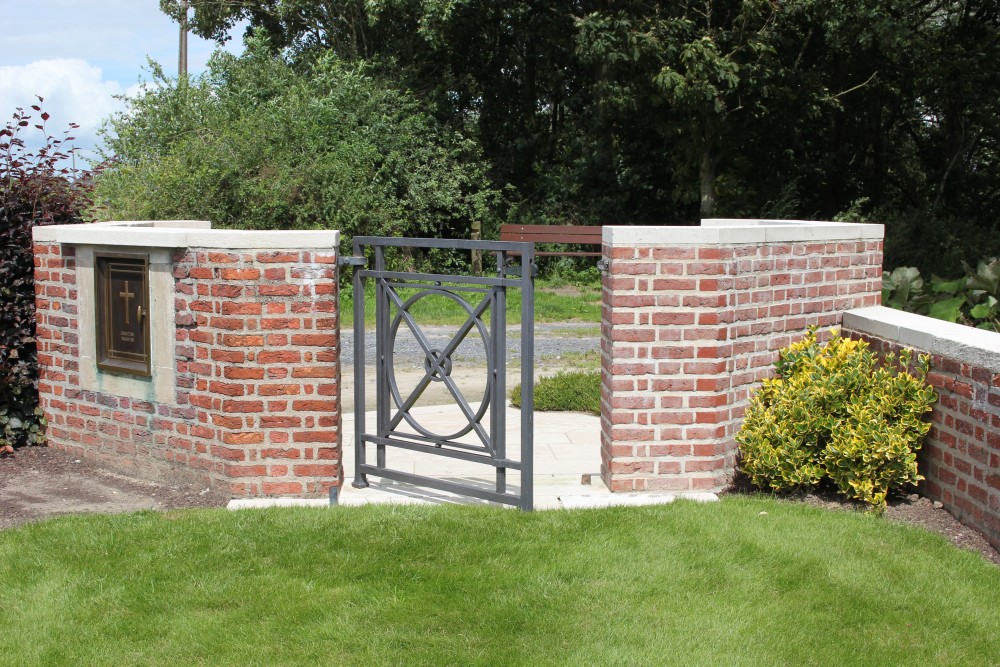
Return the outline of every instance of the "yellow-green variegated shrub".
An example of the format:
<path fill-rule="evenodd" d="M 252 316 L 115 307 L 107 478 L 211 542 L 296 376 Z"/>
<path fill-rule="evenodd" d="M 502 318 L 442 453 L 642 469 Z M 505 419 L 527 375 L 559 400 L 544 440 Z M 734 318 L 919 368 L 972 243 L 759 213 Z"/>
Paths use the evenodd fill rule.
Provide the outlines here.
<path fill-rule="evenodd" d="M 837 331 L 825 346 L 819 343 L 813 330 L 803 340 L 780 352 L 776 365 L 777 377 L 765 380 L 761 388 L 752 396 L 742 429 L 735 438 L 741 447 L 741 468 L 755 485 L 781 491 L 813 489 L 828 478 L 842 494 L 882 509 L 888 493 L 924 479 L 918 474 L 916 455 L 931 424 L 923 419 L 938 396 L 926 382 L 929 360 L 926 356 L 919 357 L 915 375 L 907 371 L 912 359 L 912 350 L 903 351 L 898 359 L 890 353 L 881 366 L 866 342 L 841 337 Z"/>

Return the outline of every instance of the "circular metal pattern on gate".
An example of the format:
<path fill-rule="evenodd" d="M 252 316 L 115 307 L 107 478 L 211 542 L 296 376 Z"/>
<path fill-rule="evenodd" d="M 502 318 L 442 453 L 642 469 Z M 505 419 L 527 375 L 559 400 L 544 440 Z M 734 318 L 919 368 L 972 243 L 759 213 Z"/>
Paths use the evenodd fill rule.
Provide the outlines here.
<path fill-rule="evenodd" d="M 436 348 L 425 353 L 424 365 L 425 373 L 429 376 L 431 381 L 442 382 L 446 376 L 450 376 L 453 363 L 450 356 L 444 356 L 442 351 Z"/>
<path fill-rule="evenodd" d="M 452 381 L 448 390 L 459 394 L 453 398 L 466 402 L 473 417 L 465 426 L 451 434 L 436 433 L 422 426 L 409 411 L 402 411 L 402 416 L 411 427 L 425 437 L 442 440 L 454 440 L 468 434 L 483 418 L 490 405 L 494 377 L 495 357 L 488 330 L 481 318 L 474 316 L 475 309 L 458 295 L 445 289 L 432 288 L 418 292 L 405 301 L 392 321 L 386 353 L 388 385 L 397 409 L 402 409 L 403 404 L 412 397 L 403 398 L 397 384 L 393 359 L 397 336 L 405 312 L 409 313 L 413 305 L 420 300 L 432 296 L 441 296 L 450 299 L 463 308 L 481 338 L 486 357 L 486 386 L 478 408 L 474 410 Z M 445 354 L 443 350 L 435 347 L 425 351 L 423 366 L 426 380 L 433 382 L 443 382 L 452 375 L 453 363 L 451 354 Z M 444 347 L 452 347 L 452 354 L 462 342 L 453 340 Z M 413 326 L 420 330 L 419 323 L 414 322 Z M 414 337 L 420 339 L 414 331 Z"/>

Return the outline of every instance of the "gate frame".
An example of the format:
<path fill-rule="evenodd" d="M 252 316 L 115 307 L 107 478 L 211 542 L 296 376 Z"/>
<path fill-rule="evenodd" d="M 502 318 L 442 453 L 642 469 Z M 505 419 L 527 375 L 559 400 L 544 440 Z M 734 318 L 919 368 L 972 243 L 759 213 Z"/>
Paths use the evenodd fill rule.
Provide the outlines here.
<path fill-rule="evenodd" d="M 353 265 L 354 321 L 355 478 L 351 485 L 358 489 L 368 487 L 368 475 L 515 506 L 527 512 L 533 509 L 534 259 L 534 243 L 360 236 L 353 238 L 353 256 L 344 263 Z M 398 287 L 416 287 L 458 298 L 469 309 L 469 317 L 446 347 L 452 349 L 443 357 L 447 360 L 474 327 L 482 325 L 483 304 L 489 302 L 490 316 L 487 356 L 487 392 L 483 395 L 490 407 L 490 430 L 484 450 L 469 451 L 471 446 L 446 439 L 393 433 L 394 427 L 407 418 L 407 413 L 437 372 L 439 358 L 421 341 L 420 326 L 407 315 L 406 304 L 396 302 L 397 314 L 390 333 L 390 296 Z M 496 277 L 466 276 L 386 270 L 384 251 L 386 247 L 435 248 L 494 253 L 496 260 Z M 506 454 L 506 291 L 509 286 L 521 289 L 521 461 L 510 460 Z M 496 469 L 495 491 L 491 491 L 454 482 L 386 468 L 386 446 L 490 465 Z M 391 416 L 391 395 L 388 366 L 397 327 L 404 318 L 425 351 L 426 374 L 409 398 L 396 405 L 396 417 Z M 365 402 L 365 307 L 364 279 L 376 279 L 376 434 L 367 433 Z M 460 437 L 479 426 L 486 409 L 482 404 L 477 417 L 459 391 L 456 401 L 470 421 L 467 428 L 449 437 Z M 507 493 L 506 469 L 521 470 L 520 494 Z M 460 295 L 463 291 L 485 295 L 479 306 L 471 305 Z M 366 443 L 376 445 L 376 465 L 366 463 Z M 374 249 L 375 269 L 366 268 L 365 246 Z M 520 257 L 521 266 L 512 266 L 515 257 Z M 441 283 L 459 283 L 458 287 Z"/>

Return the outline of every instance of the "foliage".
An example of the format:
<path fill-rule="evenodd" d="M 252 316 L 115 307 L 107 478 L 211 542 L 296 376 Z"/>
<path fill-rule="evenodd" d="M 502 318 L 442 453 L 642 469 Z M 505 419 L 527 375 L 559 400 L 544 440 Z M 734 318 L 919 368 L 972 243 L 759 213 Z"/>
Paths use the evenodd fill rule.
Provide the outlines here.
<path fill-rule="evenodd" d="M 509 187 L 511 221 L 598 224 L 673 224 L 694 222 L 700 215 L 829 218 L 840 215 L 886 223 L 888 266 L 916 265 L 926 273 L 1000 251 L 1000 160 L 996 160 L 1000 139 L 1000 72 L 990 65 L 1000 59 L 1000 5 L 994 0 L 895 0 L 781 1 L 756 0 L 646 1 L 459 2 L 455 0 L 329 0 L 267 0 L 260 2 L 193 0 L 192 30 L 218 40 L 241 19 L 267 34 L 272 48 L 305 69 L 322 53 L 334 52 L 345 62 L 366 63 L 386 79 L 414 93 L 422 111 L 478 140 L 496 187 Z M 177 2 L 162 0 L 165 11 L 177 17 Z"/>
<path fill-rule="evenodd" d="M 966 275 L 958 279 L 946 280 L 934 275 L 927 286 L 916 267 L 900 267 L 885 275 L 883 279 L 882 301 L 884 305 L 952 322 L 1000 332 L 1000 258 L 981 259 L 975 268 L 963 262 Z"/>
<path fill-rule="evenodd" d="M 534 409 L 541 411 L 570 411 L 600 414 L 601 374 L 597 371 L 568 371 L 541 378 L 534 385 Z M 517 384 L 511 391 L 511 403 L 516 407 L 521 407 L 521 385 Z"/>
<path fill-rule="evenodd" d="M 223 227 L 261 229 L 340 229 L 347 249 L 352 235 L 467 237 L 471 220 L 489 218 L 498 193 L 489 187 L 475 145 L 459 133 L 443 129 L 417 107 L 411 96 L 382 84 L 359 65 L 351 65 L 332 54 L 321 55 L 306 73 L 272 52 L 265 39 L 252 39 L 241 58 L 220 51 L 213 57 L 205 74 L 189 83 L 169 80 L 154 66 L 155 83 L 127 101 L 127 109 L 113 117 L 104 131 L 105 151 L 114 159 L 98 181 L 98 195 L 112 215 L 137 219 L 206 218 Z"/>
<path fill-rule="evenodd" d="M 912 351 L 903 351 L 898 359 L 891 353 L 880 366 L 866 342 L 841 337 L 836 331 L 829 342 L 821 346 L 813 330 L 801 341 L 780 352 L 775 378 L 766 379 L 752 397 L 743 425 L 735 440 L 741 445 L 742 469 L 754 484 L 780 491 L 811 489 L 830 479 L 842 494 L 882 509 L 890 492 L 919 482 L 916 455 L 931 424 L 923 420 L 937 396 L 925 380 L 930 359 L 923 355 L 911 374 Z"/>
<path fill-rule="evenodd" d="M 87 174 L 74 173 L 63 165 L 73 151 L 64 147 L 75 124 L 71 124 L 61 137 L 50 135 L 46 125 L 50 115 L 41 109 L 42 97 L 31 108 L 32 114 L 19 108 L 0 131 L 0 453 L 14 447 L 42 442 L 44 421 L 38 403 L 38 373 L 36 341 L 34 272 L 32 228 L 36 225 L 83 223 L 85 209 L 90 205 Z M 32 126 L 41 133 L 43 140 L 38 149 L 28 149 L 24 134 Z"/>

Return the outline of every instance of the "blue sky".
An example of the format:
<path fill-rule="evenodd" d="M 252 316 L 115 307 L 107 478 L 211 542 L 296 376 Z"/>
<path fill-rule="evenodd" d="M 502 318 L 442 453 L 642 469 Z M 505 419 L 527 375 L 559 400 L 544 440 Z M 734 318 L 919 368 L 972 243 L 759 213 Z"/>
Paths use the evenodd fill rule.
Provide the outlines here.
<path fill-rule="evenodd" d="M 122 106 L 112 96 L 136 91 L 140 80 L 148 79 L 146 68 L 147 56 L 160 63 L 168 75 L 176 76 L 179 26 L 159 11 L 159 0 L 3 0 L 0 16 L 0 123 L 5 124 L 18 106 L 27 108 L 34 104 L 36 94 L 45 97 L 45 108 L 51 115 L 49 130 L 59 132 L 71 121 L 82 126 L 76 132 L 78 147 L 90 150 L 97 141 L 96 132 L 102 120 Z M 191 34 L 189 38 L 189 71 L 193 74 L 202 71 L 215 45 Z M 241 50 L 238 36 L 226 47 L 231 50 Z"/>

